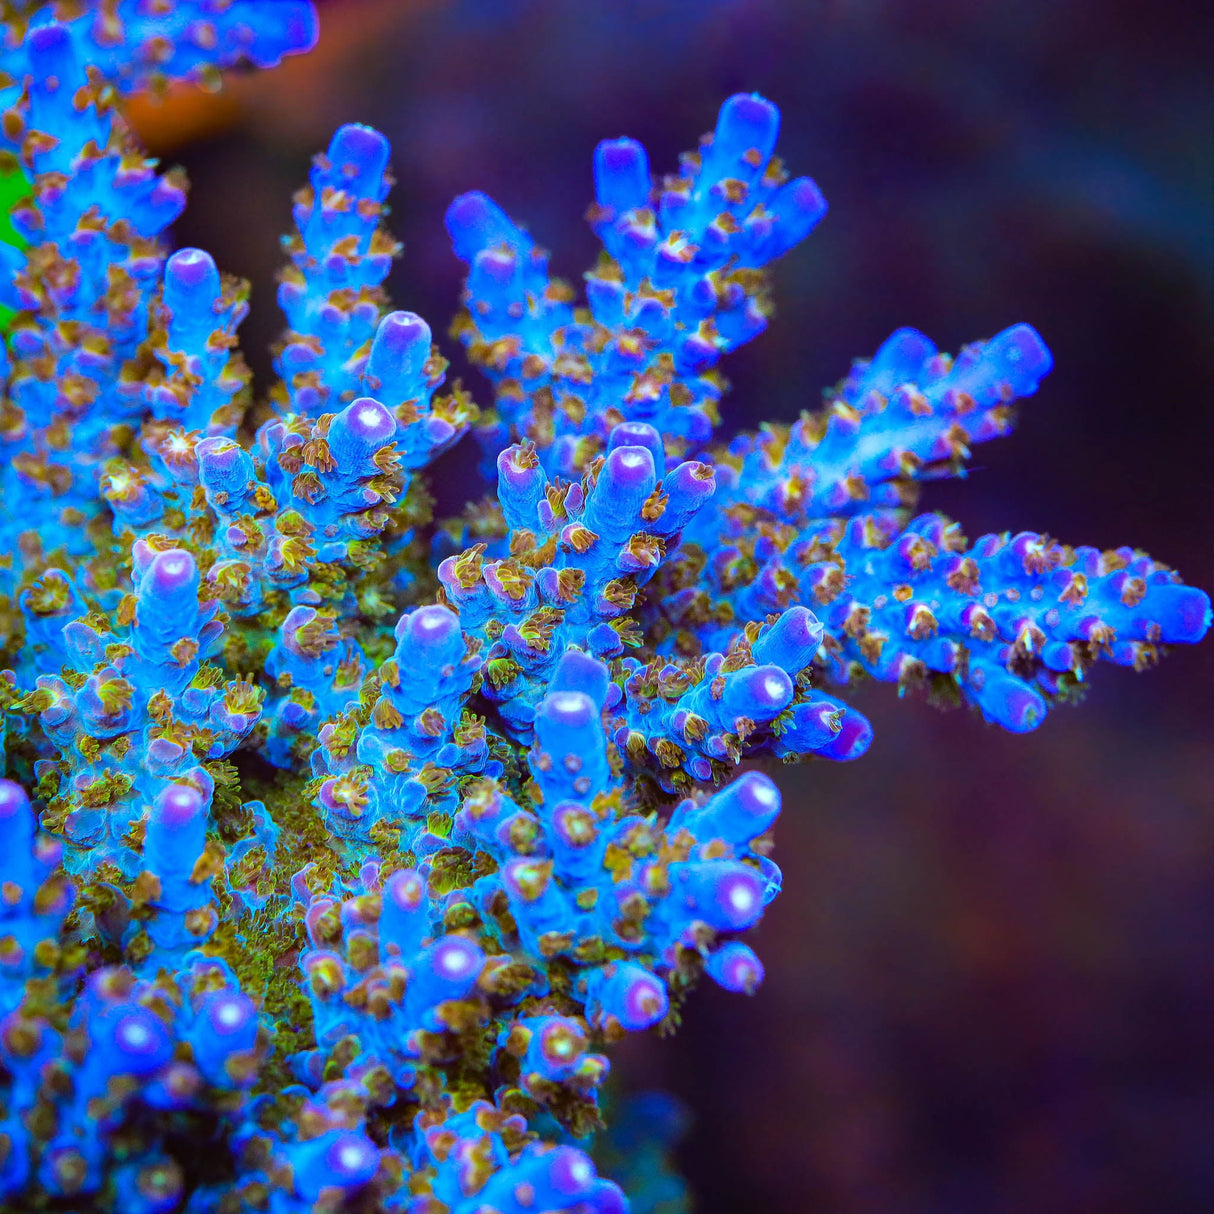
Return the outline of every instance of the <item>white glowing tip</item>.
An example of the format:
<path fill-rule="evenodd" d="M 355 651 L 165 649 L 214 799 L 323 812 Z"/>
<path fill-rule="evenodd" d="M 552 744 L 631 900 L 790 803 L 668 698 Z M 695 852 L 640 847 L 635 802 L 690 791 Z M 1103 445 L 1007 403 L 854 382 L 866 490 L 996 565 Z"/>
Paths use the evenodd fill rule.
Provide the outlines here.
<path fill-rule="evenodd" d="M 753 908 L 755 901 L 754 891 L 747 885 L 738 883 L 729 892 L 729 901 L 732 907 L 741 912 L 746 912 Z"/>
<path fill-rule="evenodd" d="M 589 698 L 583 693 L 574 691 L 566 691 L 553 693 L 550 702 L 554 710 L 562 715 L 574 713 L 583 710 Z"/>
<path fill-rule="evenodd" d="M 646 460 L 646 452 L 641 448 L 629 449 L 626 448 L 621 450 L 618 458 L 620 463 L 625 467 L 631 469 L 644 467 Z"/>
<path fill-rule="evenodd" d="M 579 1183 L 584 1183 L 589 1181 L 592 1175 L 591 1168 L 588 1161 L 583 1158 L 579 1158 L 570 1166 L 570 1174 L 573 1180 Z"/>
<path fill-rule="evenodd" d="M 221 1006 L 218 1012 L 217 1019 L 222 1026 L 229 1027 L 235 1027 L 243 1021 L 243 1009 L 236 1001 L 228 1001 Z"/>
<path fill-rule="evenodd" d="M 179 557 L 165 560 L 162 564 L 162 569 L 169 574 L 174 576 L 182 572 L 186 567 L 185 561 Z"/>
<path fill-rule="evenodd" d="M 124 1027 L 123 1036 L 125 1043 L 131 1046 L 138 1047 L 145 1045 L 150 1038 L 150 1034 L 146 1026 L 138 1023 L 131 1023 Z"/>
<path fill-rule="evenodd" d="M 764 688 L 767 695 L 773 699 L 785 693 L 786 689 L 784 681 L 774 675 L 770 675 L 764 681 Z"/>
<path fill-rule="evenodd" d="M 383 415 L 379 409 L 369 406 L 360 410 L 358 417 L 360 423 L 366 427 L 378 426 L 382 423 Z"/>
<path fill-rule="evenodd" d="M 779 798 L 777 790 L 773 787 L 756 781 L 753 791 L 753 795 L 755 800 L 764 806 L 772 806 L 778 803 Z"/>
<path fill-rule="evenodd" d="M 360 1145 L 352 1143 L 343 1147 L 339 1154 L 339 1161 L 342 1167 L 352 1169 L 359 1167 L 364 1161 L 366 1157 L 365 1150 Z"/>
<path fill-rule="evenodd" d="M 441 966 L 449 973 L 455 974 L 467 970 L 471 962 L 471 957 L 465 952 L 461 950 L 451 950 L 443 954 L 441 958 Z"/>

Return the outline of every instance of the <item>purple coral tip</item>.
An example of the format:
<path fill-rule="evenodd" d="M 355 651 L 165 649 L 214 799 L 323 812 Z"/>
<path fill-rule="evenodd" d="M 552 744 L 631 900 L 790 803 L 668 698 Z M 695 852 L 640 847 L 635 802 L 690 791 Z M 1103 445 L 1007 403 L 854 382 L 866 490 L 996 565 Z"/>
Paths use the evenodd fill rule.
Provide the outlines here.
<path fill-rule="evenodd" d="M 602 141 L 595 150 L 594 169 L 596 197 L 599 205 L 617 214 L 623 213 L 646 205 L 649 199 L 650 177 L 647 155 L 642 145 L 629 138 Z"/>
<path fill-rule="evenodd" d="M 145 1074 L 158 1069 L 172 1056 L 172 1042 L 164 1024 L 154 1013 L 141 1006 L 118 1014 L 111 1038 L 114 1050 L 120 1057 L 123 1069 L 136 1074 Z"/>
<path fill-rule="evenodd" d="M 797 674 L 812 661 L 823 639 L 825 628 L 814 614 L 801 605 L 787 610 L 755 643 L 752 650 L 756 661 L 775 665 L 791 674 Z"/>
<path fill-rule="evenodd" d="M 195 448 L 195 455 L 198 462 L 201 477 L 205 485 L 214 485 L 233 473 L 239 473 L 247 466 L 251 467 L 248 454 L 239 444 L 226 437 L 211 437 L 198 442 Z"/>
<path fill-rule="evenodd" d="M 1211 627 L 1211 598 L 1197 587 L 1170 584 L 1151 589 L 1147 607 L 1157 614 L 1163 640 L 1168 643 L 1197 643 Z"/>
<path fill-rule="evenodd" d="M 872 741 L 873 731 L 871 724 L 862 714 L 848 707 L 843 715 L 838 733 L 816 752 L 819 756 L 836 761 L 846 762 L 854 760 L 866 753 Z"/>
<path fill-rule="evenodd" d="M 30 803 L 27 795 L 20 785 L 8 779 L 0 778 L 0 820 L 10 820 L 19 818 L 29 812 Z"/>
<path fill-rule="evenodd" d="M 660 471 L 664 468 L 665 460 L 664 444 L 660 433 L 656 428 L 644 422 L 626 421 L 617 425 L 612 429 L 608 441 L 609 450 L 615 450 L 626 447 L 637 447 L 649 451 L 656 469 Z"/>
<path fill-rule="evenodd" d="M 377 447 L 388 441 L 395 432 L 395 422 L 391 414 L 384 405 L 370 397 L 364 397 L 354 400 L 339 417 L 346 432 L 355 439 L 369 446 Z"/>
<path fill-rule="evenodd" d="M 781 805 L 781 796 L 778 788 L 770 778 L 759 772 L 748 772 L 734 782 L 730 787 L 739 809 L 748 817 L 754 820 L 767 822 L 778 815 Z"/>
<path fill-rule="evenodd" d="M 628 1031 L 639 1031 L 650 1027 L 662 1020 L 669 1010 L 669 999 L 665 985 L 658 977 L 636 964 L 617 964 L 615 972 L 608 977 L 603 984 L 600 997 L 604 1013 L 615 1018 Z"/>
<path fill-rule="evenodd" d="M 31 56 L 42 57 L 65 57 L 71 53 L 70 38 L 66 27 L 61 24 L 53 22 L 36 28 L 29 33 L 27 44 Z M 36 74 L 44 77 L 53 74 L 53 62 L 45 63 L 35 61 Z"/>
<path fill-rule="evenodd" d="M 597 1178 L 594 1166 L 587 1155 L 574 1147 L 560 1146 L 550 1152 L 546 1159 L 549 1184 L 554 1193 L 563 1198 L 579 1197 L 592 1191 Z"/>
<path fill-rule="evenodd" d="M 155 555 L 148 577 L 150 585 L 156 594 L 163 596 L 170 596 L 186 590 L 198 578 L 197 566 L 192 555 L 183 549 L 171 549 Z"/>
<path fill-rule="evenodd" d="M 420 347 L 428 353 L 432 339 L 430 327 L 421 317 L 411 312 L 398 310 L 388 314 L 381 320 L 374 340 L 377 347 L 382 346 L 387 353 L 397 358 L 404 358 L 413 350 Z"/>
<path fill-rule="evenodd" d="M 926 361 L 938 352 L 934 342 L 920 331 L 911 327 L 904 327 L 895 331 L 880 347 L 869 365 L 869 377 L 888 374 L 891 380 L 890 387 L 895 387 L 917 376 Z"/>
<path fill-rule="evenodd" d="M 537 486 L 542 486 L 546 478 L 532 447 L 516 444 L 501 451 L 497 458 L 497 468 L 499 476 L 499 490 L 514 491 L 522 493 Z"/>
<path fill-rule="evenodd" d="M 379 1151 L 365 1135 L 352 1130 L 333 1130 L 320 1138 L 304 1144 L 295 1168 L 295 1183 L 298 1190 L 307 1200 L 316 1201 L 324 1188 L 336 1188 L 343 1191 L 351 1190 L 370 1181 L 379 1169 Z"/>
<path fill-rule="evenodd" d="M 792 701 L 794 692 L 792 680 L 784 670 L 774 665 L 766 665 L 742 672 L 732 681 L 726 694 L 728 704 L 732 711 L 759 721 L 770 720 L 784 711 Z"/>
<path fill-rule="evenodd" d="M 1028 395 L 1035 391 L 1040 381 L 1053 367 L 1053 357 L 1039 333 L 1029 324 L 1021 323 L 1010 327 L 994 337 L 988 345 L 988 354 L 996 358 L 999 371 L 1011 385 L 1013 392 L 1018 396 Z"/>
<path fill-rule="evenodd" d="M 248 997 L 238 992 L 220 991 L 208 996 L 204 1006 L 204 1015 L 209 1026 L 218 1036 L 232 1038 L 246 1038 L 250 1036 L 250 1029 L 256 1030 L 256 1008 Z"/>
<path fill-rule="evenodd" d="M 332 139 L 328 152 L 328 158 L 334 171 L 351 179 L 362 193 L 379 180 L 387 166 L 391 146 L 386 137 L 371 127 L 359 124 L 348 124 L 339 128 Z"/>
<path fill-rule="evenodd" d="M 514 247 L 518 241 L 519 233 L 512 222 L 495 202 L 482 192 L 474 191 L 459 196 L 450 204 L 445 217 L 445 223 L 457 257 L 469 263 L 480 251 L 494 245 L 504 243 Z"/>
<path fill-rule="evenodd" d="M 204 798 L 198 790 L 190 785 L 173 784 L 160 793 L 156 801 L 154 812 L 159 825 L 163 828 L 171 831 L 184 829 L 191 825 L 205 810 Z"/>
<path fill-rule="evenodd" d="M 765 973 L 763 965 L 753 950 L 740 941 L 730 941 L 710 955 L 705 966 L 707 973 L 724 989 L 739 993 L 753 994 L 763 980 Z"/>
<path fill-rule="evenodd" d="M 411 913 L 416 911 L 422 904 L 426 896 L 426 884 L 420 875 L 414 870 L 399 870 L 388 879 L 385 890 L 385 896 L 400 912 Z"/>
<path fill-rule="evenodd" d="M 654 479 L 655 475 L 654 456 L 647 448 L 639 446 L 618 447 L 608 455 L 604 471 L 606 478 L 611 484 L 629 488 L 643 484 Z"/>
<path fill-rule="evenodd" d="M 722 929 L 739 931 L 751 926 L 761 917 L 764 905 L 764 892 L 762 878 L 752 870 L 739 865 L 732 865 L 724 871 L 713 875 L 711 882 L 711 906 L 702 909 L 711 916 L 709 921 Z"/>
<path fill-rule="evenodd" d="M 828 210 L 828 204 L 816 182 L 809 178 L 803 177 L 790 182 L 787 191 L 787 200 L 791 210 L 800 215 L 802 227 L 808 227 L 817 222 Z"/>
<path fill-rule="evenodd" d="M 431 948 L 429 960 L 433 973 L 445 983 L 466 989 L 477 979 L 484 962 L 484 954 L 476 944 L 464 937 L 450 936 L 439 941 Z"/>
<path fill-rule="evenodd" d="M 379 1160 L 378 1152 L 372 1143 L 362 1135 L 351 1132 L 339 1135 L 326 1152 L 326 1161 L 330 1166 L 335 1181 L 340 1185 L 364 1183 L 372 1177 L 377 1169 Z"/>
<path fill-rule="evenodd" d="M 188 248 L 177 251 L 169 258 L 165 267 L 166 283 L 171 283 L 188 292 L 205 284 L 213 284 L 213 290 L 217 290 L 219 284 L 217 268 L 213 259 L 206 251 L 195 248 Z"/>
<path fill-rule="evenodd" d="M 453 636 L 460 632 L 459 617 L 447 607 L 436 604 L 418 609 L 402 618 L 396 630 L 398 640 L 408 636 L 413 643 L 427 650 L 433 650 L 445 646 Z"/>
<path fill-rule="evenodd" d="M 1046 705 L 1042 696 L 1022 680 L 1000 668 L 986 669 L 978 668 L 972 673 L 968 691 L 986 718 L 1011 732 L 1024 733 L 1036 729 L 1046 717 Z"/>
<path fill-rule="evenodd" d="M 714 136 L 713 154 L 739 158 L 752 149 L 758 150 L 762 162 L 754 167 L 761 168 L 773 152 L 779 128 L 780 116 L 778 107 L 757 94 L 736 94 L 728 99 L 721 108 Z"/>

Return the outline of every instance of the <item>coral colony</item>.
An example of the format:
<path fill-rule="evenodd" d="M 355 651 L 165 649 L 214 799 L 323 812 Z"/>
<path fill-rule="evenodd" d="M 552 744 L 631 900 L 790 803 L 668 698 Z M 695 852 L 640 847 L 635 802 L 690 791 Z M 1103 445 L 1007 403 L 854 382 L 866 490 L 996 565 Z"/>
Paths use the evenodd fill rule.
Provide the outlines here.
<path fill-rule="evenodd" d="M 955 522 L 913 511 L 919 481 L 960 471 L 973 445 L 1009 431 L 1014 400 L 1034 393 L 1052 360 L 1039 335 L 1023 323 L 949 357 L 915 330 L 900 330 L 795 423 L 722 438 L 720 357 L 763 331 L 770 311 L 764 266 L 805 238 L 827 209 L 812 180 L 790 177 L 774 154 L 779 112 L 760 96 L 736 95 L 675 175 L 652 179 L 643 147 L 624 138 L 597 147 L 590 222 L 604 249 L 579 302 L 528 235 L 481 193 L 456 199 L 446 223 L 468 283 L 454 333 L 492 388 L 491 408 L 443 382 L 447 364 L 420 316 L 390 309 L 381 287 L 399 247 L 384 226 L 389 144 L 372 128 L 342 126 L 297 196 L 278 298 L 287 322 L 268 399 L 255 402 L 235 341 L 248 291 L 198 248 L 169 253 L 166 232 L 185 204 L 185 180 L 142 156 L 122 116 L 124 96 L 177 78 L 206 82 L 235 62 L 267 65 L 315 40 L 315 14 L 295 0 L 95 0 L 51 5 L 5 0 L 0 140 L 33 189 L 12 215 L 26 248 L 0 246 L 11 322 L 2 374 L 3 530 L 0 586 L 6 773 L 0 785 L 0 1188 L 5 1210 L 231 1213 L 360 1210 L 439 1214 L 625 1211 L 628 1198 L 590 1159 L 609 1045 L 630 1033 L 673 1026 L 697 981 L 753 993 L 764 967 L 742 937 L 781 889 L 770 833 L 781 806 L 777 785 L 744 759 L 857 759 L 870 743 L 869 723 L 832 691 L 864 675 L 974 708 L 996 727 L 1026 732 L 1079 692 L 1098 658 L 1141 669 L 1209 627 L 1209 598 L 1137 550 L 1072 547 L 1032 532 L 966 539 Z M 423 470 L 471 430 L 497 489 L 462 518 L 432 526 Z"/>

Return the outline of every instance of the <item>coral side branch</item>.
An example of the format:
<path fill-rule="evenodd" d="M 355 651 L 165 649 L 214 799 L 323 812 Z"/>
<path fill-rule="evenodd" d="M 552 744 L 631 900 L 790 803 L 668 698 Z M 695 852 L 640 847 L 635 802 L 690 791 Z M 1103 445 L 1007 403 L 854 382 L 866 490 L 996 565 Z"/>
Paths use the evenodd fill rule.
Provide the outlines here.
<path fill-rule="evenodd" d="M 683 651 L 714 647 L 741 621 L 762 620 L 798 601 L 813 606 L 826 628 L 816 662 L 835 682 L 847 683 L 860 673 L 907 688 L 926 688 L 945 704 L 963 697 L 993 723 L 1020 733 L 1040 725 L 1050 705 L 1076 698 L 1092 665 L 1100 659 L 1141 670 L 1156 663 L 1167 645 L 1198 642 L 1211 626 L 1210 598 L 1203 590 L 1183 585 L 1174 572 L 1134 549 L 1073 548 L 1036 533 L 989 535 L 969 544 L 957 524 L 935 514 L 924 514 L 903 527 L 890 515 L 864 515 L 796 530 L 746 506 L 730 509 L 736 535 L 709 555 L 689 546 L 670 564 L 662 584 L 669 625 L 666 646 Z"/>
<path fill-rule="evenodd" d="M 1005 435 L 1012 427 L 1011 403 L 1036 391 L 1053 358 L 1033 327 L 1020 323 L 990 340 L 966 346 L 955 360 L 939 352 L 927 338 L 913 329 L 901 329 L 886 341 L 871 361 L 857 361 L 848 377 L 829 394 L 826 408 L 789 426 L 768 426 L 757 436 L 738 435 L 716 458 L 731 471 L 724 477 L 724 500 L 743 501 L 765 508 L 782 521 L 803 525 L 809 520 L 914 504 L 916 481 L 961 472 L 972 445 Z"/>
<path fill-rule="evenodd" d="M 1157 662 L 1165 645 L 1197 642 L 1211 626 L 1210 598 L 1204 591 L 1181 584 L 1176 574 L 1144 554 L 1125 547 L 1104 552 L 1088 547 L 1072 548 L 1033 532 L 983 536 L 968 547 L 955 526 L 938 515 L 925 515 L 892 537 L 855 519 L 839 534 L 834 550 L 857 574 L 822 613 L 832 642 L 824 649 L 832 674 L 845 683 L 854 663 L 881 680 L 906 685 L 938 676 L 948 676 L 989 721 L 1019 733 L 1034 728 L 1044 719 L 1048 706 L 1071 697 L 1093 663 L 1101 659 L 1142 671 Z"/>
<path fill-rule="evenodd" d="M 3 31 L 4 72 L 19 85 L 24 75 L 38 71 L 30 43 L 30 30 L 55 18 L 67 35 L 77 59 L 93 65 L 112 87 L 124 94 L 181 80 L 208 86 L 217 84 L 220 70 L 247 63 L 260 68 L 274 66 L 283 56 L 311 50 L 317 38 L 317 14 L 309 0 L 180 0 L 86 0 L 82 3 L 43 6 L 19 0 L 8 7 L 18 10 Z"/>
<path fill-rule="evenodd" d="M 30 30 L 22 48 L 28 57 L 27 81 L 0 92 L 0 149 L 16 154 L 31 181 L 32 195 L 12 210 L 12 225 L 29 246 L 13 281 L 19 311 L 8 339 L 12 358 L 3 405 L 0 458 L 6 500 L 24 502 L 20 519 L 6 513 L 0 531 L 6 550 L 65 551 L 78 558 L 90 550 L 86 525 L 98 515 L 96 488 L 100 464 L 120 452 L 122 426 L 138 419 L 144 405 L 137 353 L 148 332 L 148 313 L 165 253 L 158 237 L 184 206 L 184 180 L 177 172 L 160 176 L 139 151 L 115 109 L 112 89 L 77 48 L 67 26 L 49 23 Z"/>
<path fill-rule="evenodd" d="M 495 385 L 498 419 L 481 436 L 490 449 L 517 437 L 535 442 L 548 468 L 568 476 L 600 451 L 612 427 L 622 421 L 646 421 L 662 432 L 675 455 L 693 452 L 706 443 L 719 419 L 717 405 L 725 384 L 715 369 L 720 356 L 762 333 L 770 310 L 763 267 L 805 238 L 827 207 L 812 180 L 790 179 L 773 154 L 780 120 L 777 108 L 758 96 L 737 95 L 723 105 L 715 131 L 682 159 L 679 172 L 654 182 L 643 146 L 630 139 L 605 141 L 595 153 L 596 200 L 587 216 L 605 251 L 587 277 L 586 309 L 574 309 L 570 288 L 548 278 L 546 254 L 484 194 L 468 194 L 453 202 L 446 219 L 456 254 L 470 265 L 465 296 L 468 311 L 458 324 L 458 335 Z"/>

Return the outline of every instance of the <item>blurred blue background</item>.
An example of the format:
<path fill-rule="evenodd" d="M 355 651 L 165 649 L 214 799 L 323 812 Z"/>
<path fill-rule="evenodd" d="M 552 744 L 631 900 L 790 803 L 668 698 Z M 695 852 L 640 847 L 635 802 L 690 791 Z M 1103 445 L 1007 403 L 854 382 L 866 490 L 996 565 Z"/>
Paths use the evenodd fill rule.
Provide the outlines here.
<path fill-rule="evenodd" d="M 968 533 L 1033 527 L 1076 543 L 1140 545 L 1210 590 L 1214 356 L 1212 16 L 1192 0 L 1022 0 L 1014 5 L 965 0 L 478 0 L 338 0 L 324 5 L 317 54 L 236 86 L 194 125 L 148 111 L 145 135 L 193 179 L 191 208 L 176 234 L 255 283 L 243 345 L 264 385 L 279 325 L 272 289 L 291 193 L 338 122 L 377 124 L 395 144 L 394 230 L 407 247 L 390 283 L 396 305 L 422 312 L 441 333 L 459 298 L 459 270 L 441 227 L 446 202 L 468 188 L 485 188 L 552 250 L 555 271 L 575 280 L 597 251 L 581 216 L 591 194 L 590 155 L 598 139 L 627 133 L 644 141 L 659 172 L 713 123 L 720 100 L 736 90 L 760 90 L 784 110 L 780 151 L 794 172 L 814 176 L 832 206 L 823 225 L 776 269 L 778 314 L 769 332 L 731 360 L 728 428 L 793 417 L 900 324 L 919 326 L 945 349 L 1027 319 L 1053 347 L 1057 369 L 1023 409 L 1016 436 L 981 450 L 968 480 L 930 487 L 924 502 L 959 517 Z M 701 990 L 674 1041 L 633 1040 L 615 1055 L 625 1085 L 664 1085 L 687 1101 L 695 1117 L 679 1157 L 703 1213 L 1111 1214 L 1214 1209 L 1214 1088 L 1209 1044 L 1214 1004 L 1214 644 L 1141 675 L 1101 669 L 1084 708 L 1056 712 L 1035 736 L 1007 737 L 963 712 L 942 714 L 873 686 L 853 693 L 878 733 L 861 764 L 781 769 L 786 806 L 777 837 L 786 890 L 756 935 L 769 980 L 754 1000 Z M 439 468 L 438 497 L 452 511 L 463 502 L 475 460 L 458 450 Z M 483 402 L 488 394 L 448 340 L 445 349 Z"/>

